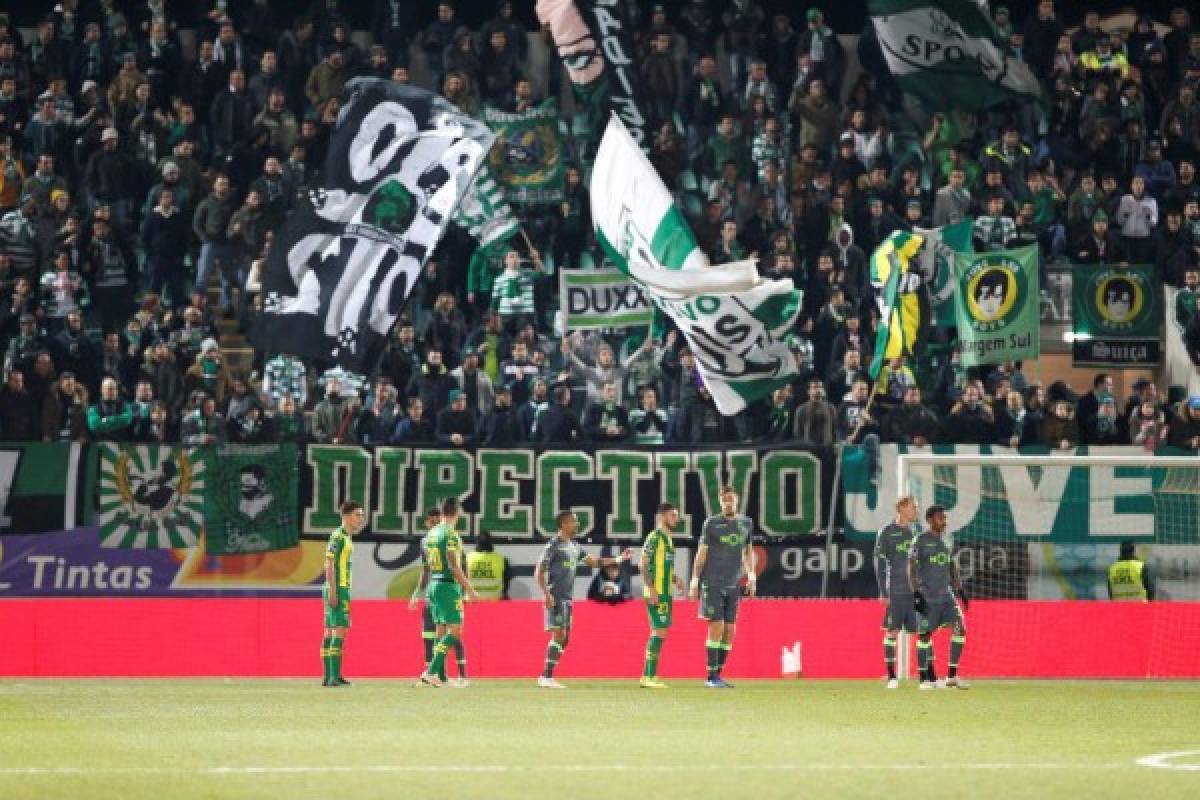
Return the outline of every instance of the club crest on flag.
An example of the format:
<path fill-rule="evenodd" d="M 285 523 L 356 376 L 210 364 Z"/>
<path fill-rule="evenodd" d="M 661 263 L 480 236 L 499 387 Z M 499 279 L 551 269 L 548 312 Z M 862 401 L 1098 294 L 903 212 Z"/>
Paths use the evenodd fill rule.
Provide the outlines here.
<path fill-rule="evenodd" d="M 1105 270 L 1093 276 L 1089 281 L 1087 290 L 1093 297 L 1098 316 L 1099 327 L 1112 332 L 1126 331 L 1133 327 L 1140 315 L 1147 301 L 1149 289 L 1144 283 L 1146 278 L 1142 273 L 1111 270 Z"/>
<path fill-rule="evenodd" d="M 1029 291 L 1021 265 L 1009 257 L 1000 256 L 979 258 L 963 276 L 967 288 L 966 303 L 972 326 L 977 332 L 987 332 L 1006 326 L 1023 308 Z"/>
<path fill-rule="evenodd" d="M 99 447 L 99 493 L 97 506 L 101 545 L 105 547 L 151 549 L 192 547 L 197 543 L 197 533 L 202 526 L 205 482 L 205 463 L 182 447 L 150 446 L 125 446 L 103 442 Z"/>

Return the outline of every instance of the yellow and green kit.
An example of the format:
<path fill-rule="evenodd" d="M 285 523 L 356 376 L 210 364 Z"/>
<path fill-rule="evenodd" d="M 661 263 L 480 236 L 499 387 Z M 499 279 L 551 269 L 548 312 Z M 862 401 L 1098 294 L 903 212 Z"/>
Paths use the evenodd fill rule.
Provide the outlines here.
<path fill-rule="evenodd" d="M 446 523 L 440 523 L 423 540 L 424 556 L 430 570 L 430 579 L 426 592 L 427 603 L 436 625 L 457 625 L 463 623 L 463 594 L 451 567 L 450 555 L 455 553 L 461 567 L 463 556 L 463 550 L 461 538 L 457 531 Z"/>
<path fill-rule="evenodd" d="M 333 585 L 327 584 L 323 589 L 324 613 L 324 624 L 327 628 L 350 627 L 351 623 L 350 611 L 353 543 L 351 538 L 341 526 L 331 533 L 327 546 L 325 557 L 326 565 L 333 565 Z M 328 604 L 331 594 L 337 598 L 337 604 L 333 608 Z"/>
<path fill-rule="evenodd" d="M 656 528 L 647 537 L 643 546 L 643 553 L 647 567 L 643 580 L 645 585 L 644 592 L 651 628 L 657 629 L 671 628 L 673 611 L 672 590 L 674 570 L 675 546 L 669 533 Z M 658 596 L 658 603 L 651 602 L 651 587 Z"/>

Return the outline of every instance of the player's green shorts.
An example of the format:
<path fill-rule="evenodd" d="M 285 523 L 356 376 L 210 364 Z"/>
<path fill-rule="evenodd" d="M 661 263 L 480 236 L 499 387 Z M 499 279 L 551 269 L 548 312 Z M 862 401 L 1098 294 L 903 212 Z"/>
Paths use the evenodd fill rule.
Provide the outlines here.
<path fill-rule="evenodd" d="M 329 587 L 324 587 L 322 593 L 322 602 L 324 610 L 324 626 L 328 628 L 339 627 L 351 627 L 351 614 L 350 591 L 345 588 L 338 588 L 337 593 L 339 601 L 337 607 L 329 607 L 328 598 Z"/>
<path fill-rule="evenodd" d="M 670 628 L 672 624 L 673 606 L 672 598 L 660 596 L 660 602 L 657 604 L 652 604 L 647 598 L 646 605 L 651 629 L 665 629 Z"/>
<path fill-rule="evenodd" d="M 731 624 L 736 623 L 741 594 L 740 588 L 736 586 L 730 587 L 711 586 L 701 581 L 700 588 L 700 600 L 698 610 L 699 618 L 711 621 L 719 621 Z"/>
<path fill-rule="evenodd" d="M 957 634 L 965 633 L 965 624 L 961 610 L 955 598 L 951 598 L 931 601 L 926 601 L 925 613 L 919 615 L 919 633 L 930 633 L 942 627 L 952 627 Z"/>
<path fill-rule="evenodd" d="M 433 621 L 438 625 L 461 625 L 464 617 L 462 589 L 456 582 L 442 581 L 434 581 L 429 584 L 427 591 L 427 603 L 432 613 Z"/>

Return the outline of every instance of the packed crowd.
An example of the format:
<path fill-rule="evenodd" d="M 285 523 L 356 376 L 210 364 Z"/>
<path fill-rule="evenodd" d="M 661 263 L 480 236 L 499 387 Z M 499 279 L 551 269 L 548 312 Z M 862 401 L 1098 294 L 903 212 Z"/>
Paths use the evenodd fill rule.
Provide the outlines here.
<path fill-rule="evenodd" d="M 1200 182 L 1200 33 L 1183 7 L 1162 23 L 1140 16 L 1132 30 L 1103 30 L 1094 11 L 1069 33 L 1052 0 L 1042 0 L 1025 20 L 993 6 L 996 28 L 1045 83 L 1050 103 L 1044 114 L 1031 104 L 926 116 L 905 101 L 889 77 L 869 22 L 856 45 L 863 71 L 849 83 L 846 52 L 817 7 L 794 19 L 743 0 L 688 0 L 669 9 L 636 2 L 640 70 L 656 125 L 651 160 L 691 216 L 697 238 L 715 264 L 757 255 L 764 276 L 792 278 L 804 291 L 804 310 L 789 340 L 805 365 L 798 380 L 732 418 L 717 413 L 685 343 L 671 330 L 561 334 L 548 270 L 599 262 L 588 211 L 586 169 L 597 131 L 576 131 L 563 203 L 518 209 L 529 244 L 494 259 L 472 258 L 474 242 L 452 227 L 417 284 L 377 375 L 371 379 L 285 353 L 258 353 L 245 369 L 231 370 L 220 348 L 221 335 L 252 326 L 265 252 L 301 193 L 318 185 L 341 87 L 352 76 L 374 75 L 408 83 L 417 74 L 467 113 L 489 105 L 517 111 L 561 92 L 560 68 L 530 80 L 531 32 L 508 0 L 476 31 L 458 23 L 454 4 L 374 0 L 369 48 L 354 43 L 341 0 L 319 0 L 303 14 L 260 0 L 186 8 L 155 0 L 61 0 L 26 36 L 0 14 L 0 335 L 6 379 L 0 394 L 0 437 L 6 440 L 126 440 L 185 443 L 299 441 L 502 446 L 520 443 L 908 442 L 929 443 L 1200 445 L 1200 398 L 1163 398 L 1149 381 L 1117 399 L 1105 374 L 1081 397 L 1061 383 L 1043 388 L 1013 363 L 982 371 L 962 368 L 950 331 L 941 330 L 923 363 L 893 361 L 873 383 L 867 375 L 878 319 L 866 262 L 873 248 L 893 231 L 973 219 L 974 245 L 982 250 L 1037 243 L 1044 261 L 1154 263 L 1163 282 L 1183 289 L 1176 313 L 1200 355 Z M 210 307 L 208 286 L 220 285 L 219 303 Z"/>

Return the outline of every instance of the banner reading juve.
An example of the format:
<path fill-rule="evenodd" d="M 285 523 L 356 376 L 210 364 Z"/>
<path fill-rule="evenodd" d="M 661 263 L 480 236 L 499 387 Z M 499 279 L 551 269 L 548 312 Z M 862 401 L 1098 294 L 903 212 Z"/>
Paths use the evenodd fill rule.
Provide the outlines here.
<path fill-rule="evenodd" d="M 204 514 L 206 550 L 211 555 L 229 555 L 280 550 L 295 546 L 299 540 L 296 491 L 298 478 L 296 448 L 294 444 L 272 444 L 268 445 L 225 445 L 208 449 L 206 454 L 208 487 L 204 500 Z"/>
<path fill-rule="evenodd" d="M 962 362 L 966 367 L 1037 358 L 1040 352 L 1040 323 L 1038 315 L 1038 246 L 1031 245 L 1023 248 L 979 254 L 957 253 L 955 257 L 956 307 L 958 318 L 958 334 L 962 349 Z"/>
<path fill-rule="evenodd" d="M 1154 266 L 1139 265 L 1122 267 L 1089 265 L 1075 265 L 1073 269 L 1073 317 L 1074 323 L 1073 364 L 1087 366 L 1139 367 L 1159 364 L 1162 357 L 1161 341 L 1163 312 Z"/>
<path fill-rule="evenodd" d="M 986 0 L 869 0 L 868 7 L 888 67 L 903 90 L 919 99 L 930 110 L 980 110 L 1010 100 L 1043 102 L 1042 87 L 1027 65 L 1012 55 L 995 31 Z"/>
<path fill-rule="evenodd" d="M 762 281 L 752 260 L 711 267 L 661 179 L 616 116 L 612 116 L 598 150 L 590 185 L 593 222 L 600 246 L 617 267 L 635 280 L 657 308 L 672 318 L 690 345 L 703 380 L 721 414 L 736 414 L 749 403 L 792 381 L 798 373 L 797 359 L 782 338 L 791 330 L 803 298 L 790 280 Z"/>
<path fill-rule="evenodd" d="M 493 135 L 480 123 L 464 115 L 439 96 L 420 89 L 373 78 L 357 78 L 345 86 L 325 165 L 325 187 L 310 193 L 271 248 L 263 282 L 266 303 L 252 337 L 260 349 L 335 362 L 350 371 L 373 372 L 402 305 L 493 142 Z"/>

